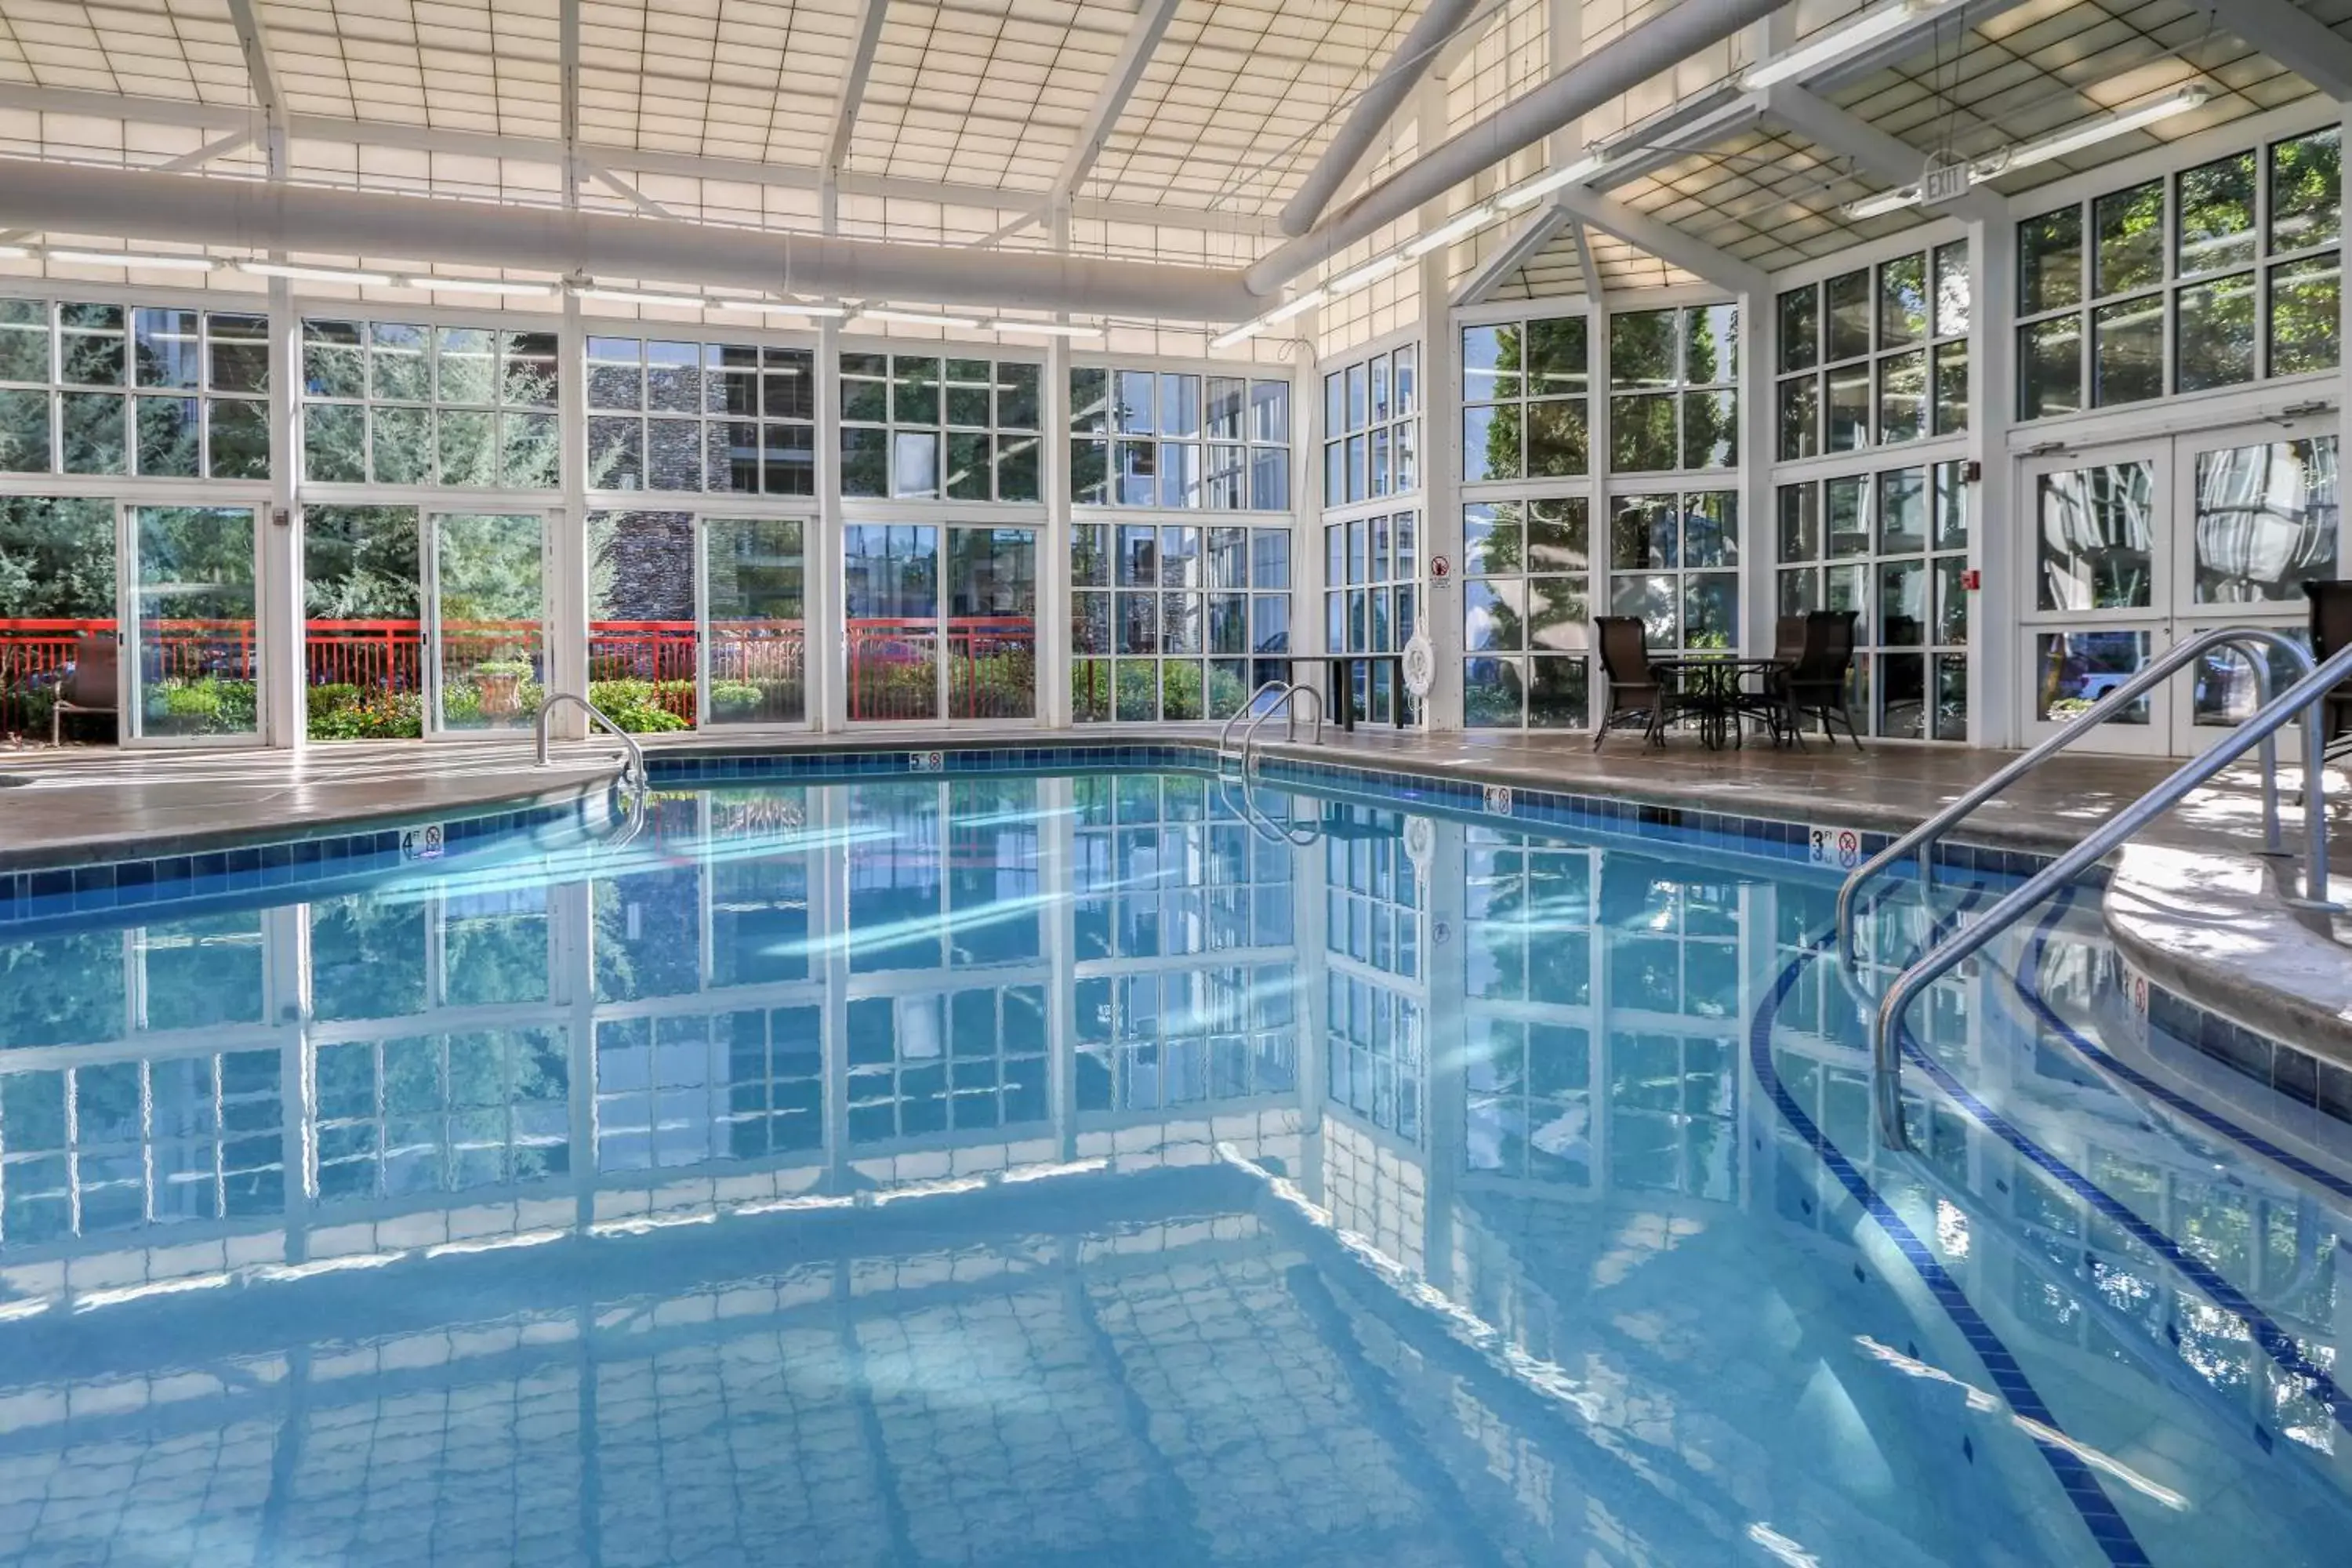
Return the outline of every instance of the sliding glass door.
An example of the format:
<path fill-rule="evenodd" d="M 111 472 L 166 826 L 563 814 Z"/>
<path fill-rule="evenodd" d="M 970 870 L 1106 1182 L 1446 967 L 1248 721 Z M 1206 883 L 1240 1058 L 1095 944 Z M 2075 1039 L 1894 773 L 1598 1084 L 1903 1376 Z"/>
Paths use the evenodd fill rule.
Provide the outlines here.
<path fill-rule="evenodd" d="M 545 689 L 546 651 L 544 630 L 544 517 L 540 513 L 436 513 L 432 520 L 432 688 L 438 729 L 456 731 L 530 729 Z"/>
<path fill-rule="evenodd" d="M 709 726 L 802 724 L 806 719 L 803 525 L 798 519 L 712 518 L 703 521 L 704 598 L 703 650 L 709 700 L 703 710 Z"/>
<path fill-rule="evenodd" d="M 857 722 L 1031 719 L 1036 714 L 1035 529 L 918 524 L 855 524 L 845 530 L 844 566 L 849 719 Z"/>
<path fill-rule="evenodd" d="M 257 512 L 251 507 L 163 507 L 126 508 L 121 542 L 129 563 L 124 583 L 124 622 L 129 627 L 122 735 L 130 743 L 220 743 L 259 741 L 262 662 L 257 642 Z M 79 692 L 77 700 L 92 706 L 92 693 Z"/>

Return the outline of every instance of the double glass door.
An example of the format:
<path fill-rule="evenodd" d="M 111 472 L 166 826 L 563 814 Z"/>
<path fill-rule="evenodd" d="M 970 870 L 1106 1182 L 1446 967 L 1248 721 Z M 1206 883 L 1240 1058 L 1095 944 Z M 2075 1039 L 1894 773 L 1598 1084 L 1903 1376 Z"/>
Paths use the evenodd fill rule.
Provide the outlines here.
<path fill-rule="evenodd" d="M 806 721 L 805 521 L 797 518 L 698 515 L 688 511 L 598 510 L 588 515 L 589 699 L 623 728 L 642 732 L 718 727 L 798 725 Z"/>
<path fill-rule="evenodd" d="M 94 709 L 111 697 L 120 708 L 119 733 L 127 745 L 258 743 L 265 668 L 257 626 L 258 514 L 253 507 L 134 506 L 122 508 L 118 526 L 120 647 L 106 631 L 80 637 L 72 674 L 58 689 L 73 705 Z"/>
<path fill-rule="evenodd" d="M 2032 461 L 2022 476 L 2031 524 L 2024 590 L 2025 707 L 2030 739 L 2055 731 L 2180 641 L 2218 626 L 2271 626 L 2305 641 L 2309 606 L 2301 584 L 2338 575 L 2338 438 L 2331 422 L 2315 418 L 2097 448 Z M 2217 649 L 2083 743 L 2098 749 L 2185 756 L 2212 744 L 2259 706 L 2257 676 L 2239 653 Z M 2273 670 L 2273 690 L 2282 688 L 2293 672 L 2281 662 Z"/>
<path fill-rule="evenodd" d="M 890 523 L 849 525 L 845 531 L 844 559 L 848 718 L 856 722 L 1034 719 L 1036 711 L 1036 530 L 1029 528 Z"/>
<path fill-rule="evenodd" d="M 411 507 L 324 506 L 306 510 L 304 537 L 306 709 L 310 737 L 320 741 L 509 731 L 530 728 L 546 689 L 545 515 L 535 512 L 421 512 Z"/>

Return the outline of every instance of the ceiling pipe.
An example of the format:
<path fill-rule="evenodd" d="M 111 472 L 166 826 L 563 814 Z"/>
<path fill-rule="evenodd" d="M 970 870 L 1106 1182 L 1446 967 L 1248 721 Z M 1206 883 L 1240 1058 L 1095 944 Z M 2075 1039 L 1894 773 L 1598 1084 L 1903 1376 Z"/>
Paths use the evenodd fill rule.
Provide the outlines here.
<path fill-rule="evenodd" d="M 828 296 L 1215 322 L 1242 319 L 1260 309 L 1235 272 L 1033 252 L 982 251 L 479 202 L 0 159 L 0 213 L 9 226 L 30 230 L 378 259 L 399 258 Z"/>
<path fill-rule="evenodd" d="M 1334 214 L 1321 228 L 1285 243 L 1247 269 L 1248 290 L 1261 298 L 1275 293 L 1284 283 L 1442 195 L 1454 186 L 1778 10 L 1783 0 L 1682 0 L 1681 4 L 1603 47 L 1448 141 Z"/>
<path fill-rule="evenodd" d="M 1445 40 L 1463 26 L 1480 0 L 1433 0 L 1404 38 L 1383 72 L 1361 93 L 1350 113 L 1301 186 L 1282 211 L 1279 221 L 1283 233 L 1296 237 L 1307 232 L 1413 89 L 1437 59 Z"/>

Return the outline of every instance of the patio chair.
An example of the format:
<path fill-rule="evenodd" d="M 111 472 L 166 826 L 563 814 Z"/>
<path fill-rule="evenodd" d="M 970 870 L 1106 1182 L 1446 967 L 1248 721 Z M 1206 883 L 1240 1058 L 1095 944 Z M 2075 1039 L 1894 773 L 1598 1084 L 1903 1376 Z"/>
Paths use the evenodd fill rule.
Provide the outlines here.
<path fill-rule="evenodd" d="M 1759 716 L 1767 722 L 1776 745 L 1795 735 L 1798 721 L 1790 701 L 1790 682 L 1804 655 L 1808 616 L 1798 614 L 1779 616 L 1775 624 L 1775 640 L 1771 658 L 1773 668 L 1765 675 L 1760 693 L 1741 699 L 1741 714 Z"/>
<path fill-rule="evenodd" d="M 1824 736 L 1834 742 L 1833 721 L 1845 727 L 1858 752 L 1863 750 L 1856 724 L 1848 706 L 1847 683 L 1853 658 L 1858 611 L 1813 611 L 1805 617 L 1804 648 L 1786 680 L 1788 722 L 1792 734 L 1799 734 L 1802 720 L 1809 715 L 1821 719 Z"/>
<path fill-rule="evenodd" d="M 1601 616 L 1594 620 L 1601 669 L 1607 688 L 1603 716 L 1595 728 L 1593 748 L 1596 752 L 1611 729 L 1639 720 L 1650 742 L 1663 745 L 1667 696 L 1649 659 L 1644 622 L 1634 616 Z"/>
<path fill-rule="evenodd" d="M 113 633 L 82 633 L 78 639 L 73 665 L 59 686 L 52 710 L 52 746 L 61 745 L 62 720 L 67 713 L 101 713 L 119 718 L 117 689 L 117 648 Z"/>
<path fill-rule="evenodd" d="M 2321 662 L 2352 644 L 2352 580 L 2305 581 L 2302 585 L 2310 601 L 2309 638 L 2315 662 Z M 2352 679 L 2334 687 L 2322 700 L 2323 755 L 2330 761 L 2352 752 Z"/>

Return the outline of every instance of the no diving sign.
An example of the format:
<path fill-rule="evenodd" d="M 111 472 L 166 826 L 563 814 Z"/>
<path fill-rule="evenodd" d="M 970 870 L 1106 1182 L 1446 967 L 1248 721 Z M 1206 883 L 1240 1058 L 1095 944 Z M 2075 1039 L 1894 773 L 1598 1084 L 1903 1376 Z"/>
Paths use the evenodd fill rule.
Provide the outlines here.
<path fill-rule="evenodd" d="M 1816 825 L 1809 828 L 1810 863 L 1814 866 L 1851 870 L 1859 866 L 1864 858 L 1861 834 L 1857 829 Z"/>

